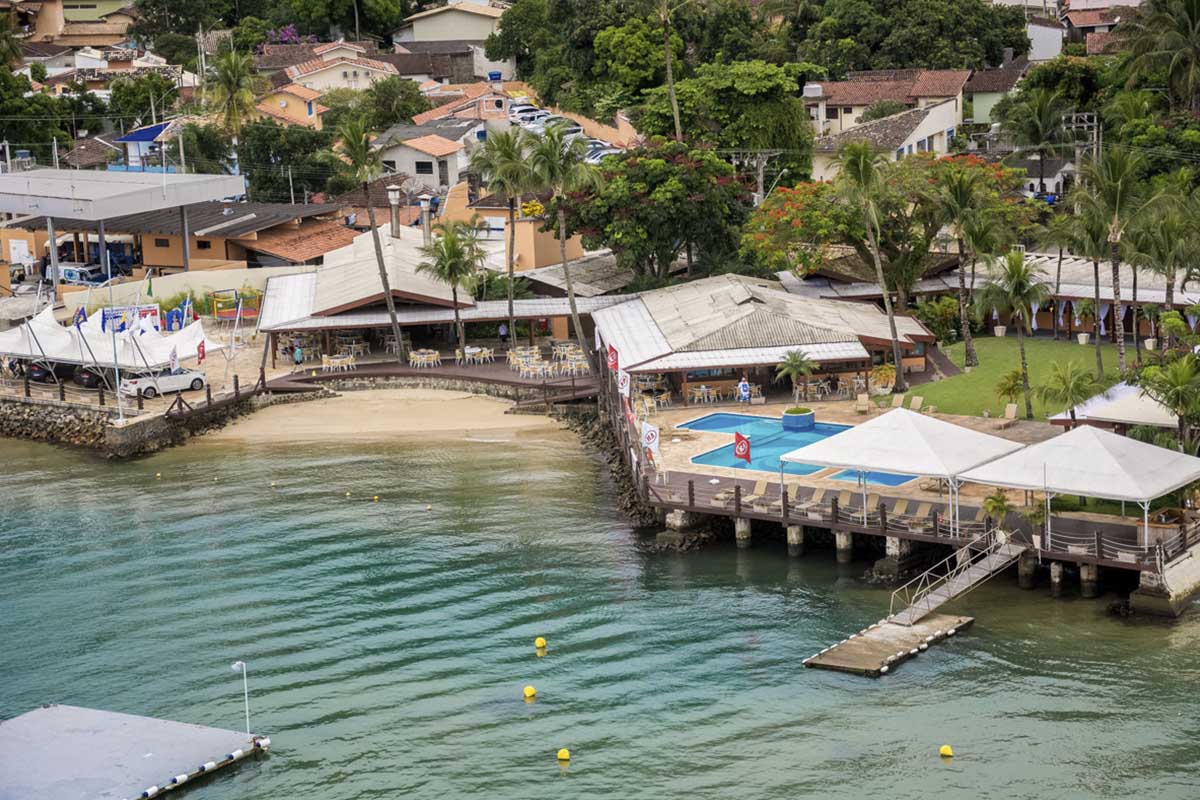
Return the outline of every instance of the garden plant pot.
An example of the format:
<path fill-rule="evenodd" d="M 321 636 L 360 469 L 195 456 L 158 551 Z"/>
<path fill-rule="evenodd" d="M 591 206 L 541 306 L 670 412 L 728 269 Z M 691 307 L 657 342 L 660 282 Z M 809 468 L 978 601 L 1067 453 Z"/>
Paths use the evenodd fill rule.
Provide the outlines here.
<path fill-rule="evenodd" d="M 1077 336 L 1078 343 L 1081 345 L 1087 345 L 1090 340 L 1090 334 L 1085 332 L 1086 333 L 1078 333 Z"/>
<path fill-rule="evenodd" d="M 1156 348 L 1157 342 L 1157 338 L 1146 338 L 1144 341 L 1144 347 L 1148 350 L 1153 352 Z"/>
<path fill-rule="evenodd" d="M 994 337 L 999 338 L 1004 338 L 1007 330 L 1006 326 L 998 325 L 993 328 Z"/>
<path fill-rule="evenodd" d="M 815 424 L 815 413 L 810 410 L 805 413 L 788 413 L 786 412 L 781 415 L 783 428 L 787 431 L 802 431 L 811 430 Z"/>

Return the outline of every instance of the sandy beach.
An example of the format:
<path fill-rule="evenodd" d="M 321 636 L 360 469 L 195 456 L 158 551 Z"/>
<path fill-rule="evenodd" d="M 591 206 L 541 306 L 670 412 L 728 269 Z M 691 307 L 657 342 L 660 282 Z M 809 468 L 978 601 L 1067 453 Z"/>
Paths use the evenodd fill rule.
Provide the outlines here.
<path fill-rule="evenodd" d="M 503 441 L 560 431 L 561 426 L 547 416 L 505 413 L 512 405 L 508 401 L 461 392 L 418 389 L 380 389 L 348 392 L 337 397 L 270 407 L 238 419 L 221 430 L 205 436 L 206 441 L 228 441 L 277 442 L 331 440 L 375 440 L 388 437 L 408 437 L 434 434 L 441 440 L 449 439 Z"/>

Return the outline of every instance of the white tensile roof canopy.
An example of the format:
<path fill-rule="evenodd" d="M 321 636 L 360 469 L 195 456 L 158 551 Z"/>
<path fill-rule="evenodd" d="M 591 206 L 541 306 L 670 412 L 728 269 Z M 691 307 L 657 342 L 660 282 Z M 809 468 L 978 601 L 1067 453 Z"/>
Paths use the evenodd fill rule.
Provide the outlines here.
<path fill-rule="evenodd" d="M 39 169 L 0 175 L 0 212 L 96 221 L 139 212 L 152 211 L 240 195 L 245 192 L 244 177 L 234 175 L 191 175 L 52 169 Z"/>
<path fill-rule="evenodd" d="M 1146 504 L 1200 479 L 1200 458 L 1148 444 L 1098 428 L 1086 425 L 963 473 L 962 478 L 971 482 L 1003 487 L 1045 491 L 1059 495 L 1076 495 Z"/>
<path fill-rule="evenodd" d="M 782 455 L 781 461 L 877 472 L 897 473 L 949 479 L 955 479 L 972 468 L 1009 454 L 1021 448 L 1020 444 L 1003 438 L 979 432 L 905 409 L 894 409 L 855 427 Z"/>

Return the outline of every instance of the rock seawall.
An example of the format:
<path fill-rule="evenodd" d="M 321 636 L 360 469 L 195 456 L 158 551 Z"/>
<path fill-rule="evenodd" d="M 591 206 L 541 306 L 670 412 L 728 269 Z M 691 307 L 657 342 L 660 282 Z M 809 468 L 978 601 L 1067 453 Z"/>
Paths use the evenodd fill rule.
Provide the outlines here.
<path fill-rule="evenodd" d="M 610 425 L 605 422 L 595 410 L 593 403 L 588 412 L 558 415 L 567 428 L 578 434 L 583 444 L 599 454 L 606 462 L 616 484 L 618 495 L 618 507 L 638 527 L 651 527 L 659 524 L 655 509 L 643 503 L 632 474 L 622 455 L 620 444 Z"/>
<path fill-rule="evenodd" d="M 0 399 L 0 436 L 99 449 L 103 448 L 110 420 L 116 419 L 116 412 L 90 407 L 35 399 L 19 400 Z"/>

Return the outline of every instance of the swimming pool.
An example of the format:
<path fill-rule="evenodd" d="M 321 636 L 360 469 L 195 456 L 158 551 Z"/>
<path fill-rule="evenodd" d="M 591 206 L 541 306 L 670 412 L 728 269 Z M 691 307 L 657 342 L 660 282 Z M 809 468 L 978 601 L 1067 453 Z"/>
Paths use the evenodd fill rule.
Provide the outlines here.
<path fill-rule="evenodd" d="M 761 416 L 722 412 L 716 412 L 676 426 L 685 429 L 733 434 L 739 433 L 751 440 L 751 459 L 749 463 L 734 456 L 734 447 L 732 443 L 693 457 L 691 461 L 696 464 L 779 473 L 782 455 L 849 429 L 848 425 L 817 422 L 812 429 L 805 431 L 784 431 L 781 420 Z M 870 485 L 897 486 L 914 479 L 914 475 L 868 472 L 865 481 Z M 790 475 L 811 475 L 826 468 L 817 465 L 783 462 L 784 473 Z M 854 470 L 843 470 L 830 477 L 835 480 L 859 481 L 859 473 Z"/>

